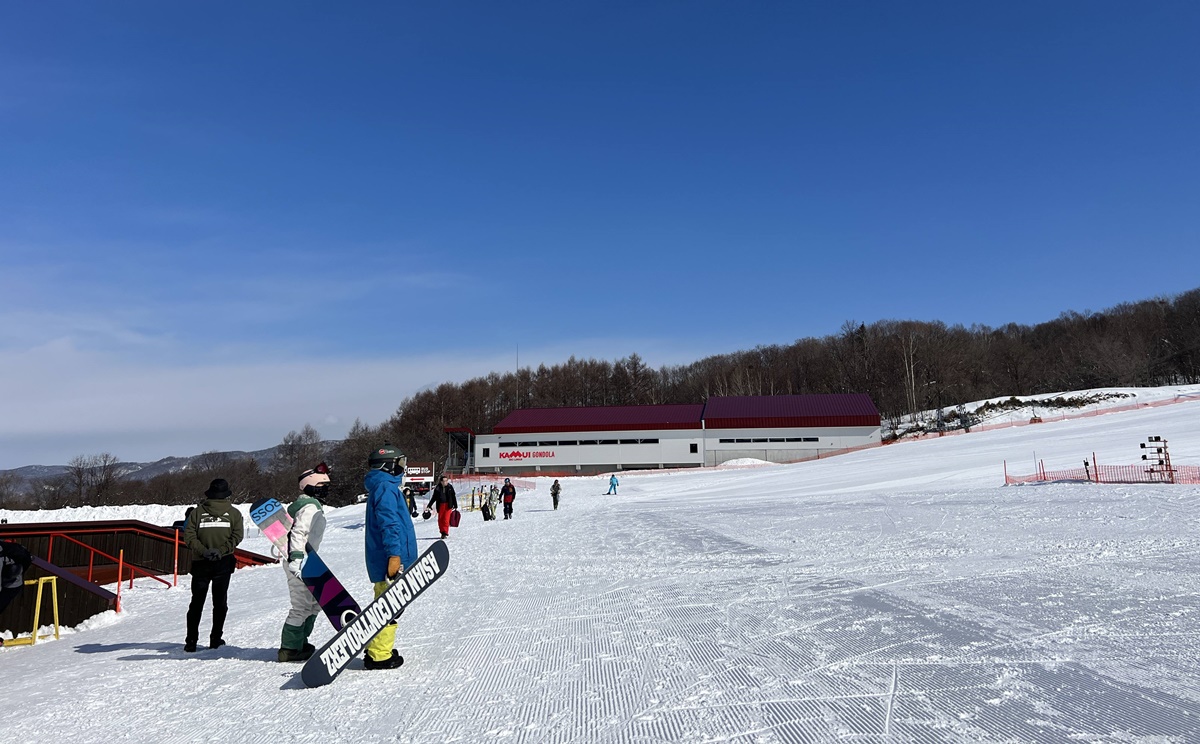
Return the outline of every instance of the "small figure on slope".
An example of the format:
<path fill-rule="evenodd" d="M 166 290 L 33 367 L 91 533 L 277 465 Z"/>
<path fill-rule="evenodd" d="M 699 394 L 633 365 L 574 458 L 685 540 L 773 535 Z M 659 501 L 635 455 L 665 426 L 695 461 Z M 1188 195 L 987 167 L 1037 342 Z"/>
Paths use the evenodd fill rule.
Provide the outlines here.
<path fill-rule="evenodd" d="M 224 645 L 223 630 L 228 608 L 228 586 L 236 565 L 234 551 L 243 538 L 243 521 L 241 513 L 230 501 L 232 493 L 227 480 L 218 478 L 211 481 L 204 498 L 188 516 L 183 538 L 185 543 L 192 552 L 191 587 L 192 596 L 186 619 L 187 624 L 184 650 L 189 653 L 197 651 L 199 626 L 210 585 L 212 589 L 212 624 L 209 647 L 214 649 Z"/>
<path fill-rule="evenodd" d="M 307 549 L 318 550 L 325 530 L 326 520 L 323 509 L 323 501 L 327 498 L 330 486 L 329 469 L 322 461 L 315 468 L 304 471 L 298 478 L 300 496 L 286 509 L 292 520 L 292 527 L 288 534 L 288 551 L 284 565 L 290 608 L 282 629 L 278 662 L 299 662 L 308 659 L 316 649 L 308 641 L 322 607 L 307 587 L 301 575 L 302 566 L 307 554 Z"/>
<path fill-rule="evenodd" d="M 561 486 L 558 479 L 555 479 L 551 487 L 550 492 L 552 497 L 553 509 L 557 511 L 559 504 L 559 499 L 561 492 Z"/>
<path fill-rule="evenodd" d="M 513 503 L 515 499 L 516 493 L 515 487 L 511 483 L 509 478 L 505 478 L 503 487 L 500 490 L 500 495 L 502 499 L 504 507 L 504 519 L 508 520 L 512 518 L 513 510 Z"/>
<path fill-rule="evenodd" d="M 392 445 L 386 444 L 372 451 L 368 459 L 369 469 L 363 481 L 367 494 L 365 537 L 365 552 L 368 575 L 374 586 L 374 593 L 377 598 L 390 586 L 391 580 L 415 562 L 417 556 L 415 531 L 409 511 L 400 490 L 406 457 Z M 391 669 L 403 665 L 403 659 L 393 647 L 396 633 L 396 623 L 388 625 L 367 645 L 364 663 L 366 669 Z"/>
<path fill-rule="evenodd" d="M 445 540 L 449 535 L 451 513 L 459 507 L 454 487 L 450 484 L 446 475 L 442 475 L 437 485 L 433 490 L 426 508 L 431 508 L 437 504 L 438 524 L 441 538 Z"/>
<path fill-rule="evenodd" d="M 613 495 L 617 494 L 617 490 L 619 482 L 615 474 L 610 477 L 609 484 L 609 489 L 606 493 L 606 495 Z"/>
<path fill-rule="evenodd" d="M 414 518 L 418 515 L 418 511 L 414 495 L 412 489 L 406 486 L 401 490 L 409 510 L 410 516 Z"/>

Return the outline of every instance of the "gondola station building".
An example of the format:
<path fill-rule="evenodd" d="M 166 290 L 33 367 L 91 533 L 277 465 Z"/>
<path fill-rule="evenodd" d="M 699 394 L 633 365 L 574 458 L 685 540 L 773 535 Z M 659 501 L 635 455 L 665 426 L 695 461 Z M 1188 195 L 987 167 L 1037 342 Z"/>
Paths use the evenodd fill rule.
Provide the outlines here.
<path fill-rule="evenodd" d="M 712 397 L 702 404 L 522 409 L 513 412 L 495 426 L 492 433 L 471 438 L 472 470 L 481 473 L 516 474 L 587 474 L 620 470 L 711 466 L 746 457 L 777 463 L 800 461 L 843 450 L 880 444 L 881 421 L 879 412 L 867 394 L 810 395 Z"/>

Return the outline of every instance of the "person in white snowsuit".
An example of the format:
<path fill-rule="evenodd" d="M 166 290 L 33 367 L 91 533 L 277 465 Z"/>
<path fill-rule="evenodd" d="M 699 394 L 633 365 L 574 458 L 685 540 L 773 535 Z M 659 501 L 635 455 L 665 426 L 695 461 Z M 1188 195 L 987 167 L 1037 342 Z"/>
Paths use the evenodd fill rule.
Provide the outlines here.
<path fill-rule="evenodd" d="M 301 578 L 301 568 L 306 555 L 306 548 L 318 550 L 326 525 L 322 500 L 327 498 L 330 482 L 328 467 L 323 462 L 299 476 L 300 496 L 286 509 L 293 522 L 288 537 L 288 552 L 285 567 L 290 605 L 290 609 L 282 629 L 278 660 L 282 662 L 297 662 L 307 660 L 316 648 L 307 642 L 322 608 Z"/>

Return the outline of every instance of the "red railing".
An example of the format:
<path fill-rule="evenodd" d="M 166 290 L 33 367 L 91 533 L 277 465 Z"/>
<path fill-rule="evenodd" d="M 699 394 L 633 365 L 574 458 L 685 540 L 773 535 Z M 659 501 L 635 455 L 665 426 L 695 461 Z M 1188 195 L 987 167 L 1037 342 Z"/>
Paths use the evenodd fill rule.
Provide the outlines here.
<path fill-rule="evenodd" d="M 124 563 L 123 555 L 119 558 L 110 555 L 94 547 L 63 533 L 50 533 L 46 559 L 47 563 L 53 563 L 53 554 L 54 538 L 60 538 L 84 548 L 89 551 L 88 582 L 93 580 L 94 560 L 97 554 L 118 565 L 118 574 L 117 581 L 118 585 L 124 579 L 123 568 L 128 567 L 130 571 L 130 586 L 132 587 L 133 577 L 139 573 L 160 582 L 169 587 L 171 586 L 171 582 L 165 580 L 147 570 L 130 563 Z"/>

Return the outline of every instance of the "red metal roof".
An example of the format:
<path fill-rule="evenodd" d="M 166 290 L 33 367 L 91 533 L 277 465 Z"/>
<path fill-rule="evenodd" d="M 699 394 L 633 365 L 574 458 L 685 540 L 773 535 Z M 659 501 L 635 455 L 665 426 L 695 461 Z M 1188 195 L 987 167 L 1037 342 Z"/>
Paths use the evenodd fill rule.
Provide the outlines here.
<path fill-rule="evenodd" d="M 704 409 L 704 421 L 706 429 L 848 427 L 881 426 L 880 414 L 867 394 L 813 394 L 805 395 L 710 397 Z"/>
<path fill-rule="evenodd" d="M 508 434 L 554 432 L 621 431 L 700 429 L 704 406 L 699 404 L 677 404 L 667 405 L 549 408 L 523 409 L 513 411 L 493 428 L 493 434 Z"/>

